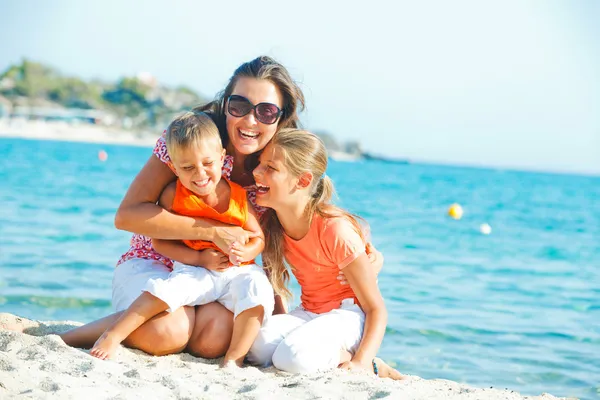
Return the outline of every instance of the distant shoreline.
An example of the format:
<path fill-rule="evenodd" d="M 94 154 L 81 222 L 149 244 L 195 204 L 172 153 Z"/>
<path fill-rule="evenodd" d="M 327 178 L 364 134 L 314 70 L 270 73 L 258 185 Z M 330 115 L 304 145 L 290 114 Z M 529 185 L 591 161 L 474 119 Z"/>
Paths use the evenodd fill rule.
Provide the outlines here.
<path fill-rule="evenodd" d="M 48 122 L 21 120 L 0 119 L 0 138 L 16 138 L 94 143 L 123 145 L 145 147 L 153 147 L 162 131 L 159 129 L 154 132 L 141 133 L 120 129 L 85 124 L 73 125 L 62 122 Z M 486 165 L 463 163 L 448 163 L 436 161 L 395 159 L 391 157 L 383 157 L 374 156 L 370 153 L 364 152 L 358 155 L 352 154 L 345 158 L 342 152 L 329 151 L 332 159 L 342 162 L 351 162 L 364 160 L 369 161 L 389 162 L 402 165 L 406 164 L 427 165 L 454 168 L 466 168 L 492 170 L 507 172 L 518 172 L 553 175 L 563 175 L 596 178 L 600 177 L 600 172 L 592 171 L 568 170 L 542 170 L 533 168 Z"/>

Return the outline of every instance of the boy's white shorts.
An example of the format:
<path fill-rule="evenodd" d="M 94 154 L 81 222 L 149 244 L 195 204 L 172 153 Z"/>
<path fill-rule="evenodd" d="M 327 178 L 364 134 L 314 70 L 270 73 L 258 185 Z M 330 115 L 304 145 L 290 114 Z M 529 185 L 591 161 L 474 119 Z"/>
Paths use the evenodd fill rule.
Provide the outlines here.
<path fill-rule="evenodd" d="M 176 263 L 173 270 L 158 261 L 138 258 L 128 260 L 116 267 L 113 278 L 112 295 L 112 303 L 115 311 L 121 311 L 126 309 L 146 290 L 167 303 L 172 311 L 182 305 L 198 305 L 218 301 L 237 316 L 242 311 L 260 305 L 264 307 L 265 320 L 271 315 L 274 307 L 274 297 L 273 290 L 262 268 L 256 265 L 240 267 L 232 267 L 221 273 L 207 270 L 201 267 L 194 267 Z M 173 273 L 176 280 L 166 285 L 161 285 L 162 281 L 167 282 Z M 206 296 L 201 295 L 206 290 Z M 204 285 L 197 284 L 204 281 Z"/>
<path fill-rule="evenodd" d="M 114 272 L 112 286 L 112 304 L 115 311 L 122 311 L 126 309 L 142 294 L 145 287 L 150 279 L 167 279 L 171 272 L 171 269 L 160 262 L 153 260 L 135 258 L 126 261 L 116 267 Z"/>
<path fill-rule="evenodd" d="M 167 303 L 169 313 L 183 306 L 193 306 L 206 304 L 217 301 L 233 312 L 235 318 L 243 311 L 259 306 L 263 306 L 265 318 L 272 314 L 274 306 L 274 293 L 271 285 L 263 269 L 255 264 L 229 268 L 222 272 L 213 271 L 200 267 L 191 266 L 175 262 L 173 270 L 167 278 L 161 276 L 151 277 L 143 289 Z"/>

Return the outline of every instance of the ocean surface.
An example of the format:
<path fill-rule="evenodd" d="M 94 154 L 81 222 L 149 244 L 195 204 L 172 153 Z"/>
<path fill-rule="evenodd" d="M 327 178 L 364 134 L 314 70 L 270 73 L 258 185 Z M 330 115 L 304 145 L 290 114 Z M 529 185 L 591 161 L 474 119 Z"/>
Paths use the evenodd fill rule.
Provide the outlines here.
<path fill-rule="evenodd" d="M 526 394 L 548 393 L 589 399 L 600 398 L 600 177 L 592 177 L 427 165 L 332 161 L 328 172 L 338 187 L 339 204 L 366 218 L 371 225 L 373 242 L 385 256 L 385 265 L 378 281 L 389 311 L 387 333 L 379 354 L 402 372 L 428 378 L 443 378 L 483 387 L 507 388 Z M 0 138 L 0 311 L 40 320 L 71 320 L 87 322 L 110 313 L 111 282 L 115 261 L 127 250 L 130 234 L 113 228 L 114 213 L 131 180 L 151 154 L 150 148 Z M 466 212 L 460 221 L 451 220 L 445 213 L 454 201 L 461 204 Z M 490 235 L 481 234 L 479 228 L 483 222 L 493 227 Z M 102 163 L 98 158 L 98 151 L 106 150 L 109 159 Z"/>

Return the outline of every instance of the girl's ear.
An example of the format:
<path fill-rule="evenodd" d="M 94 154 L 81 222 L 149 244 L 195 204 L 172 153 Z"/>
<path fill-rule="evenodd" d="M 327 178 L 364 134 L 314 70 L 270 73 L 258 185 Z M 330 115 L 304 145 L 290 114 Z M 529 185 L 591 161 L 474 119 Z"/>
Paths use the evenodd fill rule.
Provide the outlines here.
<path fill-rule="evenodd" d="M 223 149 L 222 151 L 221 158 L 221 162 L 225 161 L 224 160 L 224 158 L 226 154 L 226 149 Z"/>
<path fill-rule="evenodd" d="M 177 172 L 174 166 L 171 161 L 168 161 L 167 164 L 168 166 L 176 176 L 178 176 Z"/>
<path fill-rule="evenodd" d="M 313 180 L 313 176 L 312 173 L 308 172 L 304 172 L 299 176 L 298 181 L 298 186 L 302 188 L 306 188 L 311 186 Z"/>

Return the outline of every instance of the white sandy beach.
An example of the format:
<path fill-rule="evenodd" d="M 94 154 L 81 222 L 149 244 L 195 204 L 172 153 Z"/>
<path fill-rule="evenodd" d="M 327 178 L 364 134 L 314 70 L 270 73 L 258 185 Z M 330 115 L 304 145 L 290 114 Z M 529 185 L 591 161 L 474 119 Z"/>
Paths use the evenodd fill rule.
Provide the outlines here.
<path fill-rule="evenodd" d="M 55 334 L 81 324 L 74 322 L 56 321 L 42 322 L 30 320 L 6 313 L 0 313 L 0 398 L 107 399 L 169 398 L 176 399 L 345 399 L 488 399 L 506 400 L 521 399 L 557 399 L 548 393 L 533 397 L 523 396 L 512 390 L 480 389 L 446 380 L 427 380 L 412 376 L 402 382 L 378 378 L 370 374 L 349 373 L 339 370 L 311 375 L 296 375 L 282 372 L 272 368 L 265 369 L 248 367 L 232 372 L 218 368 L 218 360 L 208 360 L 182 354 L 158 357 L 150 356 L 142 352 L 121 347 L 114 360 L 104 361 L 91 357 L 87 351 L 68 347 Z"/>
<path fill-rule="evenodd" d="M 131 131 L 87 124 L 79 124 L 75 125 L 62 122 L 31 121 L 16 119 L 0 119 L 0 137 L 13 137 L 44 140 L 60 140 L 64 141 L 131 145 L 151 147 L 155 144 L 156 140 L 161 133 L 160 131 L 145 135 Z"/>

